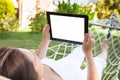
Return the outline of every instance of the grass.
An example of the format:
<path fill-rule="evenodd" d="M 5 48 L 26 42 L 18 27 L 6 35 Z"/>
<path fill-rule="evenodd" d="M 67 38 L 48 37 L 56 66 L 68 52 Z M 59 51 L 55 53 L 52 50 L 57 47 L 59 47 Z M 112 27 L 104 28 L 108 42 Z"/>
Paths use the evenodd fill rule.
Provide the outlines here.
<path fill-rule="evenodd" d="M 0 32 L 0 47 L 8 46 L 17 47 L 29 49 L 36 49 L 38 46 L 41 40 L 42 35 L 37 33 L 22 32 Z"/>

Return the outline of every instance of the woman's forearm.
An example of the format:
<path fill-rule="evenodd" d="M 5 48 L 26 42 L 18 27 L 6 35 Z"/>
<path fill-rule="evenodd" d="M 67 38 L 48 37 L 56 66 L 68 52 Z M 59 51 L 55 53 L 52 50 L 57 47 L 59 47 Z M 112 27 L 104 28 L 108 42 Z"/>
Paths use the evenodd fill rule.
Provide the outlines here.
<path fill-rule="evenodd" d="M 96 67 L 94 61 L 92 52 L 92 48 L 94 40 L 94 36 L 92 34 L 88 33 L 86 33 L 85 36 L 82 47 L 87 60 L 88 71 L 87 80 L 98 80 L 98 75 Z"/>
<path fill-rule="evenodd" d="M 98 75 L 97 70 L 95 65 L 94 60 L 92 55 L 89 55 L 86 57 L 87 61 L 88 69 L 88 73 L 87 80 L 98 80 Z M 89 53 L 92 54 L 92 52 Z"/>
<path fill-rule="evenodd" d="M 42 40 L 38 48 L 36 54 L 40 57 L 38 58 L 43 59 L 46 55 L 49 43 L 50 43 L 50 41 Z"/>

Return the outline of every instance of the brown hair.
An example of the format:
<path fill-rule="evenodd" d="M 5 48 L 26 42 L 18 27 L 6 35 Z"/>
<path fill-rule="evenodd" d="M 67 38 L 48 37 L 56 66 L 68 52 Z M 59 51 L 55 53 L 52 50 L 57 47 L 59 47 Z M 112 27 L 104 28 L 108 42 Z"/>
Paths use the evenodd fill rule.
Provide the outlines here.
<path fill-rule="evenodd" d="M 2 75 L 6 77 L 11 78 L 13 80 L 38 80 L 38 75 L 34 68 L 33 64 L 29 60 L 22 52 L 15 48 L 5 47 L 1 48 L 0 49 L 0 75 Z"/>

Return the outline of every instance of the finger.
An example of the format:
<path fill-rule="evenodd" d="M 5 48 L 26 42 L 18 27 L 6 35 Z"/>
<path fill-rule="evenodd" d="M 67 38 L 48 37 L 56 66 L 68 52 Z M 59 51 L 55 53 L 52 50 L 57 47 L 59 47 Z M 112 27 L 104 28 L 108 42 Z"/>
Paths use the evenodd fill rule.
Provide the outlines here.
<path fill-rule="evenodd" d="M 46 24 L 43 30 L 45 31 L 49 31 L 50 27 L 49 24 Z"/>
<path fill-rule="evenodd" d="M 94 37 L 93 34 L 90 33 L 90 37 L 91 41 L 94 41 Z"/>
<path fill-rule="evenodd" d="M 50 28 L 49 24 L 46 25 L 47 28 L 46 28 L 48 32 Z"/>
<path fill-rule="evenodd" d="M 89 34 L 88 37 L 88 44 L 91 45 L 93 44 L 94 40 L 94 36 L 91 34 Z"/>
<path fill-rule="evenodd" d="M 83 43 L 86 43 L 88 40 L 88 33 L 86 33 L 84 39 Z"/>

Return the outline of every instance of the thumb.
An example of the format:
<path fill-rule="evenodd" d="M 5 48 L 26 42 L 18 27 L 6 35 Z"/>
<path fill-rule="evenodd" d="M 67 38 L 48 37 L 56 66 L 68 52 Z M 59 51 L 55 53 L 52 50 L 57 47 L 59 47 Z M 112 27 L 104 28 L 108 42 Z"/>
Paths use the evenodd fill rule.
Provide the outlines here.
<path fill-rule="evenodd" d="M 83 45 L 85 43 L 87 43 L 89 35 L 88 34 L 87 32 L 84 37 Z"/>

